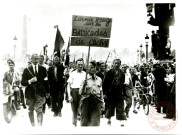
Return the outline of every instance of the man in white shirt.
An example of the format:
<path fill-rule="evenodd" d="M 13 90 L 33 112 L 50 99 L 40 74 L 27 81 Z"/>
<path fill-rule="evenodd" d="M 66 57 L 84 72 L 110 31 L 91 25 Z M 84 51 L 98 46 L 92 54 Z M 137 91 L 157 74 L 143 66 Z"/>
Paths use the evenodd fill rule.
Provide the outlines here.
<path fill-rule="evenodd" d="M 79 95 L 79 89 L 82 82 L 85 78 L 86 74 L 83 70 L 84 63 L 83 59 L 79 58 L 76 62 L 77 69 L 75 71 L 71 72 L 69 78 L 67 82 L 68 82 L 68 91 L 69 101 L 71 101 L 71 105 L 73 113 L 73 122 L 72 122 L 74 126 L 77 126 L 77 116 L 80 115 L 80 103 L 81 95 Z"/>
<path fill-rule="evenodd" d="M 82 95 L 81 112 L 81 126 L 100 126 L 100 119 L 101 109 L 101 105 L 103 106 L 104 101 L 103 99 L 102 82 L 101 78 L 97 76 L 96 75 L 96 63 L 95 61 L 91 61 L 89 64 L 88 70 L 88 74 L 87 79 L 85 79 L 82 83 L 81 87 L 80 88 L 80 94 Z"/>

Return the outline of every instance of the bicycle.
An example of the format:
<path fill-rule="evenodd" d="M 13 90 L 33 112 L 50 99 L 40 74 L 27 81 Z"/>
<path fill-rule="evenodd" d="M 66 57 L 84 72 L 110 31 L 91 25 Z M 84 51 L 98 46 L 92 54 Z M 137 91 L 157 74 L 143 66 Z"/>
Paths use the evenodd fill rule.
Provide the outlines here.
<path fill-rule="evenodd" d="M 148 115 L 149 111 L 149 99 L 150 97 L 148 91 L 149 91 L 149 87 L 145 87 L 137 86 L 135 87 L 136 89 L 136 103 L 137 109 L 140 109 L 140 106 L 143 105 L 143 109 L 145 114 Z"/>
<path fill-rule="evenodd" d="M 11 87 L 9 83 L 5 82 L 3 82 L 3 112 L 4 118 L 7 123 L 10 123 L 12 120 L 12 116 L 16 114 L 16 109 L 14 101 L 14 93 L 11 89 Z"/>

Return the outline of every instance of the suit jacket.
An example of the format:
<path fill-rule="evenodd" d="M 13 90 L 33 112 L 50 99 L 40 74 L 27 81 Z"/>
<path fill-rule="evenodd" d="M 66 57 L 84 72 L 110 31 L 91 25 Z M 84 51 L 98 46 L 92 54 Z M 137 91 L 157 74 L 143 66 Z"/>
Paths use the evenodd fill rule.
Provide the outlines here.
<path fill-rule="evenodd" d="M 35 96 L 35 94 L 40 95 L 40 96 L 45 97 L 46 95 L 46 93 L 44 83 L 44 79 L 47 75 L 46 72 L 46 68 L 42 66 L 38 65 L 38 71 L 37 75 L 35 75 L 34 71 L 32 66 L 31 66 L 27 68 L 29 69 L 25 68 L 22 75 L 22 79 L 21 84 L 24 86 L 26 86 L 25 93 L 25 97 L 29 99 L 34 98 Z M 36 76 L 38 81 L 31 84 L 28 83 L 28 81 L 32 78 Z"/>
<path fill-rule="evenodd" d="M 57 92 L 60 91 L 64 92 L 65 79 L 64 78 L 64 69 L 65 69 L 63 65 L 59 64 L 57 67 L 57 80 L 54 73 L 54 66 L 50 67 L 49 66 L 48 75 L 48 79 L 50 87 L 50 91 L 52 94 L 53 90 L 54 92 L 57 91 Z"/>
<path fill-rule="evenodd" d="M 124 73 L 120 70 L 119 71 L 121 75 L 120 78 L 119 85 L 116 87 L 114 83 L 115 79 L 115 71 L 112 69 L 111 69 L 107 72 L 106 73 L 105 78 L 103 82 L 103 92 L 107 97 L 107 98 L 111 99 L 115 99 L 117 100 L 118 98 L 121 99 L 124 91 L 125 85 L 124 86 L 125 77 Z"/>

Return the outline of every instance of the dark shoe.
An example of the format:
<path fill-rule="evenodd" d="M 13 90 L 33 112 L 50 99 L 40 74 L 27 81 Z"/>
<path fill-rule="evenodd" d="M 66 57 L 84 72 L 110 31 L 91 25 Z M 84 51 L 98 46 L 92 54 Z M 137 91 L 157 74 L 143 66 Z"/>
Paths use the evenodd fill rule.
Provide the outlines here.
<path fill-rule="evenodd" d="M 121 120 L 126 120 L 128 119 L 124 116 L 124 118 L 123 116 Z"/>
<path fill-rule="evenodd" d="M 164 116 L 163 118 L 169 119 L 173 119 L 173 117 L 171 116 Z"/>
<path fill-rule="evenodd" d="M 174 116 L 173 121 L 176 121 L 176 117 L 175 118 Z"/>
<path fill-rule="evenodd" d="M 55 113 L 52 115 L 55 117 L 57 117 L 57 114 Z"/>
<path fill-rule="evenodd" d="M 73 124 L 76 128 L 77 125 L 77 122 L 73 122 Z"/>
<path fill-rule="evenodd" d="M 157 110 L 157 113 L 161 113 L 161 109 L 159 108 L 155 109 Z"/>
<path fill-rule="evenodd" d="M 111 125 L 111 121 L 109 119 L 107 123 L 109 125 Z"/>
<path fill-rule="evenodd" d="M 59 114 L 58 112 L 58 116 L 61 117 L 62 117 L 61 111 Z"/>
<path fill-rule="evenodd" d="M 124 127 L 124 124 L 121 124 L 121 127 Z"/>
<path fill-rule="evenodd" d="M 138 112 L 135 110 L 133 110 L 133 113 L 137 114 Z"/>
<path fill-rule="evenodd" d="M 20 110 L 21 109 L 19 105 L 16 105 L 16 110 Z"/>
<path fill-rule="evenodd" d="M 26 109 L 27 108 L 25 104 L 23 104 L 23 108 Z"/>
<path fill-rule="evenodd" d="M 129 118 L 129 116 L 127 112 L 126 113 L 126 118 Z"/>

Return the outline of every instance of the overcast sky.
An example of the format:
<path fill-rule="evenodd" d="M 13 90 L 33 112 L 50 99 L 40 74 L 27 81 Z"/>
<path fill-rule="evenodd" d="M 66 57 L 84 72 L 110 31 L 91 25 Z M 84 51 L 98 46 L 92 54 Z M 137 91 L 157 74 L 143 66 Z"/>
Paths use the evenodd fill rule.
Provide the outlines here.
<path fill-rule="evenodd" d="M 109 48 L 110 49 L 116 48 L 118 50 L 122 50 L 123 48 L 127 48 L 131 51 L 137 52 L 136 51 L 142 43 L 145 47 L 145 42 L 144 38 L 147 32 L 150 36 L 152 30 L 156 30 L 158 28 L 147 24 L 147 15 L 145 3 L 143 0 L 139 2 L 133 1 L 123 1 L 110 1 L 107 0 L 103 1 L 98 1 L 94 0 L 90 1 L 83 0 L 75 1 L 71 0 L 55 1 L 56 0 L 48 1 L 38 1 L 18 1 L 4 2 L 1 6 L 1 12 L 4 18 L 1 26 L 4 31 L 3 36 L 3 52 L 13 53 L 13 45 L 16 44 L 17 48 L 17 55 L 20 55 L 22 43 L 23 19 L 23 15 L 27 15 L 28 43 L 28 52 L 31 53 L 35 52 L 39 53 L 42 51 L 43 45 L 48 44 L 48 54 L 52 54 L 53 51 L 56 32 L 54 25 L 58 25 L 62 35 L 65 41 L 65 48 L 67 45 L 68 39 L 71 35 L 72 25 L 72 15 L 94 16 L 99 17 L 107 17 L 112 18 L 112 27 Z M 175 43 L 175 33 L 176 27 L 172 26 L 170 31 L 171 35 L 172 43 L 176 44 Z M 87 47 L 71 47 L 71 52 L 73 52 L 77 49 L 85 51 L 87 50 Z M 13 39 L 16 34 L 18 41 L 15 43 Z M 96 50 L 99 48 L 92 48 L 91 52 Z M 171 46 L 174 48 L 175 45 Z M 150 42 L 149 47 L 150 49 Z M 176 10 L 175 13 L 176 16 Z"/>

